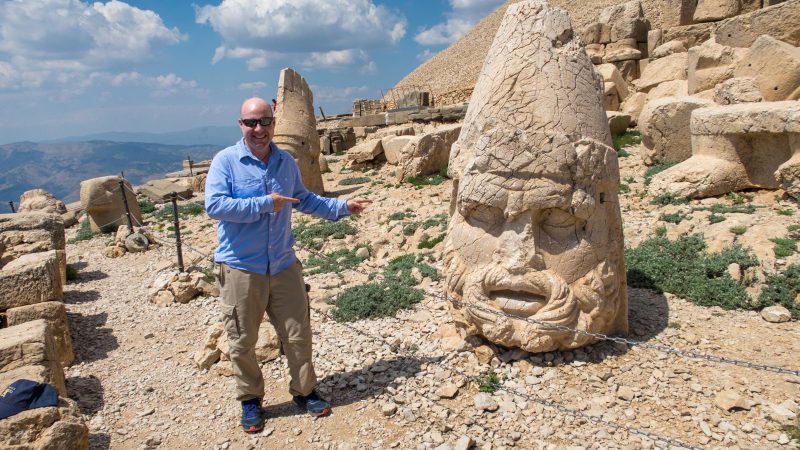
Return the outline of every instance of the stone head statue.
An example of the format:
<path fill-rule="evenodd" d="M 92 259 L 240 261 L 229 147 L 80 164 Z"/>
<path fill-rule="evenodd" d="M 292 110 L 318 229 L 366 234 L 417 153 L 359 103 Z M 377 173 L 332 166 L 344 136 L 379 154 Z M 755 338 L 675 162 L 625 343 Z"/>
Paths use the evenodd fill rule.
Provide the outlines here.
<path fill-rule="evenodd" d="M 509 7 L 472 96 L 461 134 L 451 151 L 450 170 L 454 180 L 452 216 L 445 244 L 444 259 L 448 293 L 466 305 L 477 305 L 492 312 L 461 305 L 453 308 L 456 323 L 498 344 L 537 352 L 574 348 L 590 343 L 591 338 L 553 327 L 561 326 L 593 333 L 627 333 L 627 298 L 620 213 L 617 195 L 619 179 L 616 151 L 610 146 L 610 136 L 602 102 L 602 87 L 587 55 L 572 32 L 568 14 L 537 1 L 523 1 Z M 511 318 L 507 315 L 534 319 L 537 323 Z"/>

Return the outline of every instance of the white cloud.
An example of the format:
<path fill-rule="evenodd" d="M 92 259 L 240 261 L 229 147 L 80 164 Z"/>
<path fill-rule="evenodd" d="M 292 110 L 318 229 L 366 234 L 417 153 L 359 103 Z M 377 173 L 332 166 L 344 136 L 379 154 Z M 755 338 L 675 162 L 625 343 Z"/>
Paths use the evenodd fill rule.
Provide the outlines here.
<path fill-rule="evenodd" d="M 373 74 L 377 73 L 377 66 L 374 61 L 369 61 L 369 62 L 361 67 L 360 72 L 362 74 Z"/>
<path fill-rule="evenodd" d="M 9 77 L 0 67 L 0 88 L 23 89 L 47 86 L 55 90 L 66 88 L 81 90 L 99 80 L 119 83 L 124 79 L 109 74 L 122 66 L 149 60 L 159 46 L 176 44 L 187 38 L 176 28 L 168 28 L 156 13 L 134 7 L 124 2 L 116 1 L 89 3 L 77 0 L 38 0 L 34 1 L 0 1 L 0 65 L 10 63 L 15 70 L 14 77 Z M 172 89 L 190 86 L 190 82 L 168 74 L 161 80 Z"/>
<path fill-rule="evenodd" d="M 445 13 L 446 21 L 421 30 L 414 38 L 418 44 L 431 46 L 448 45 L 456 41 L 472 28 L 475 24 L 495 9 L 505 2 L 505 0 L 449 0 L 452 11 Z"/>
<path fill-rule="evenodd" d="M 334 87 L 315 85 L 311 85 L 310 88 L 314 94 L 315 100 L 328 101 L 354 100 L 358 96 L 369 92 L 369 88 L 366 86 Z"/>
<path fill-rule="evenodd" d="M 425 49 L 424 51 L 416 55 L 416 58 L 421 61 L 425 61 L 429 59 L 436 54 L 429 49 Z"/>
<path fill-rule="evenodd" d="M 239 89 L 241 90 L 252 91 L 256 91 L 261 90 L 267 87 L 267 84 L 264 82 L 257 81 L 259 82 L 253 82 L 243 83 L 239 85 Z"/>
<path fill-rule="evenodd" d="M 324 67 L 345 66 L 359 63 L 362 53 L 370 49 L 395 45 L 406 33 L 405 17 L 369 0 L 224 0 L 219 6 L 195 6 L 197 23 L 210 25 L 222 38 L 223 42 L 211 61 L 216 63 L 225 58 L 246 59 L 251 70 L 273 66 L 293 55 L 305 61 L 304 65 L 311 64 Z"/>

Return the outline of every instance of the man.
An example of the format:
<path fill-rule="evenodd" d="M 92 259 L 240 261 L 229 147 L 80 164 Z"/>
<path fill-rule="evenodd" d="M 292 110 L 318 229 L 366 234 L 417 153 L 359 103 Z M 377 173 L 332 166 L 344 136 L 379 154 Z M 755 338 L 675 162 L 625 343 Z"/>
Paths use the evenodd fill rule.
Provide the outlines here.
<path fill-rule="evenodd" d="M 263 429 L 265 418 L 261 403 L 264 392 L 264 380 L 255 356 L 259 326 L 266 312 L 278 335 L 287 358 L 291 379 L 289 388 L 295 403 L 316 417 L 330 413 L 330 405 L 316 394 L 315 388 L 317 381 L 312 362 L 312 338 L 308 305 L 300 262 L 296 258 L 292 246 L 294 242 L 290 225 L 292 206 L 302 212 L 333 220 L 361 212 L 372 201 L 358 198 L 345 201 L 322 197 L 308 191 L 303 184 L 298 167 L 292 156 L 272 143 L 275 127 L 275 117 L 269 104 L 261 98 L 250 98 L 242 104 L 239 121 L 243 137 L 238 143 L 221 151 L 214 157 L 206 181 L 205 203 L 208 216 L 219 221 L 218 232 L 219 245 L 215 252 L 215 261 L 221 265 L 219 278 L 222 289 L 224 320 L 230 346 L 230 356 L 237 385 L 237 398 L 242 404 L 242 427 L 247 432 L 257 432 Z"/>

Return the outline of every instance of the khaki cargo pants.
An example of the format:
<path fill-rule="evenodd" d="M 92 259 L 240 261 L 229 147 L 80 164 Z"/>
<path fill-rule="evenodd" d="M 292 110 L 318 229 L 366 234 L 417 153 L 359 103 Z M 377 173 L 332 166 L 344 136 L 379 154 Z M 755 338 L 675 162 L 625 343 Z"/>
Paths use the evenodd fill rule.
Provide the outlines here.
<path fill-rule="evenodd" d="M 255 350 L 260 325 L 266 312 L 278 335 L 287 359 L 291 378 L 289 390 L 292 395 L 309 395 L 316 385 L 317 379 L 312 362 L 312 336 L 309 313 L 309 306 L 302 274 L 302 264 L 298 261 L 276 275 L 262 274 L 238 270 L 221 263 L 219 278 L 221 287 L 225 329 L 228 336 L 232 366 L 237 385 L 237 399 L 241 401 L 264 397 L 264 381 L 261 369 L 256 359 Z"/>

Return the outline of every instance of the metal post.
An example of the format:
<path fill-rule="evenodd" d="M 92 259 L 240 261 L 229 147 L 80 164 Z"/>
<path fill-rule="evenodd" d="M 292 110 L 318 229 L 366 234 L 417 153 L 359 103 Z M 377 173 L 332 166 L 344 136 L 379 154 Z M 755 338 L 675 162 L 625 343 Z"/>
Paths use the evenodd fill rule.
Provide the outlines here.
<path fill-rule="evenodd" d="M 322 106 L 317 107 L 319 108 L 321 115 L 323 119 L 324 120 L 322 121 L 327 120 L 325 115 L 321 107 Z"/>
<path fill-rule="evenodd" d="M 13 201 L 9 201 L 8 203 L 11 209 L 12 213 L 16 213 L 15 206 Z"/>
<path fill-rule="evenodd" d="M 171 199 L 173 207 L 174 221 L 176 244 L 177 255 L 178 261 L 178 266 L 179 272 L 184 272 L 184 267 L 182 255 L 182 247 L 180 235 L 180 227 L 178 210 L 177 203 L 177 193 L 172 191 L 171 195 Z"/>
<path fill-rule="evenodd" d="M 191 159 L 190 155 L 187 155 L 187 158 L 189 166 L 190 176 L 193 176 L 193 162 Z"/>
<path fill-rule="evenodd" d="M 125 178 L 124 171 L 121 171 L 121 177 L 124 179 Z"/>
<path fill-rule="evenodd" d="M 129 234 L 133 234 L 133 227 L 131 215 L 128 203 L 124 185 L 124 179 L 119 181 L 120 190 L 123 200 L 129 227 Z"/>

